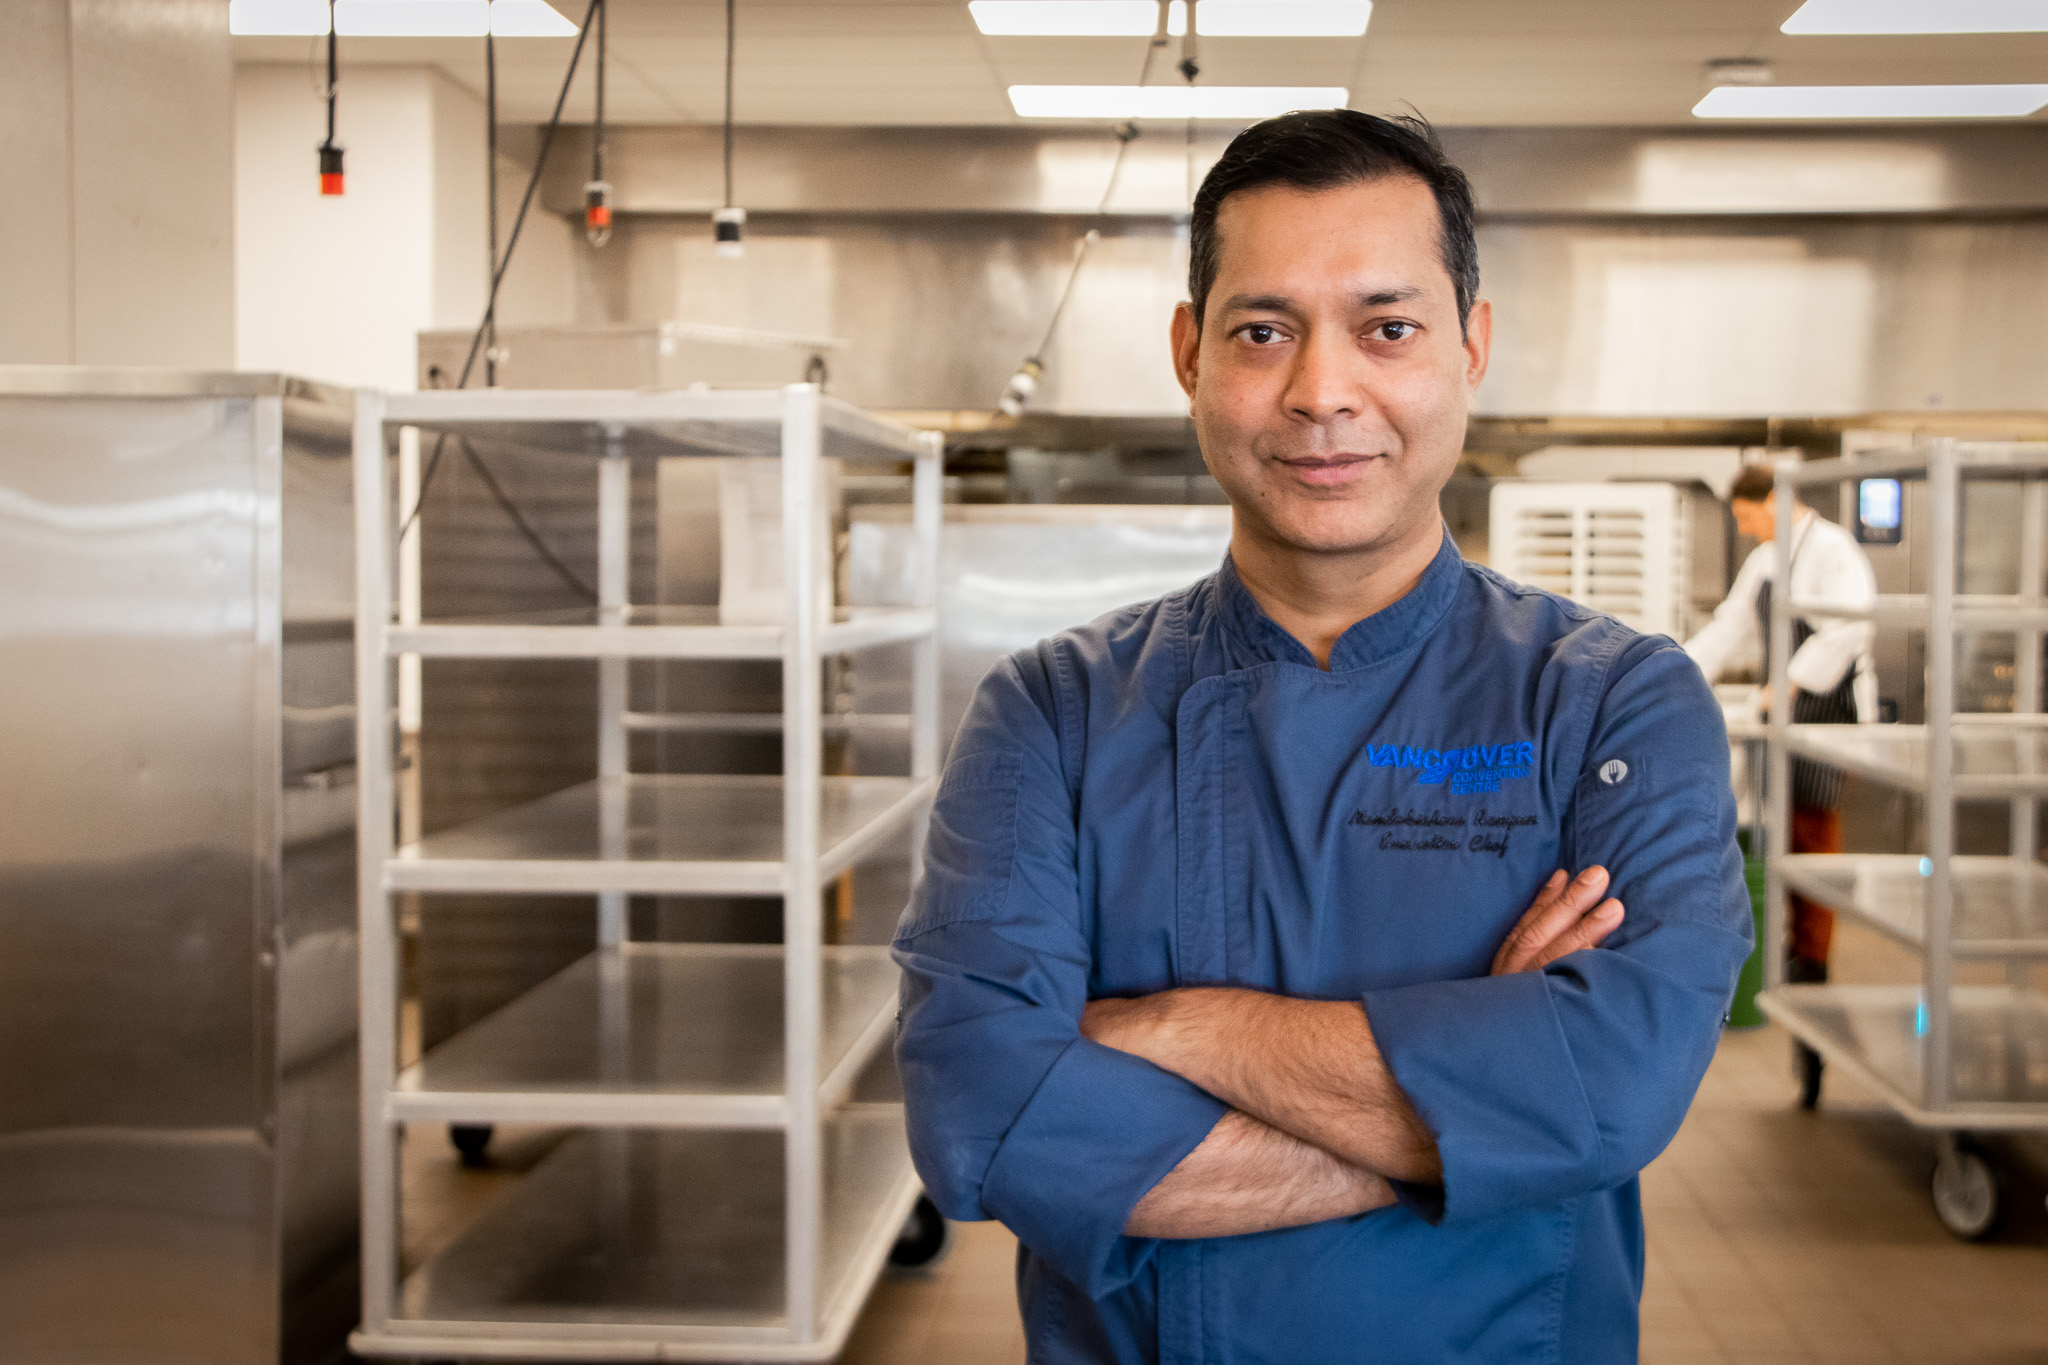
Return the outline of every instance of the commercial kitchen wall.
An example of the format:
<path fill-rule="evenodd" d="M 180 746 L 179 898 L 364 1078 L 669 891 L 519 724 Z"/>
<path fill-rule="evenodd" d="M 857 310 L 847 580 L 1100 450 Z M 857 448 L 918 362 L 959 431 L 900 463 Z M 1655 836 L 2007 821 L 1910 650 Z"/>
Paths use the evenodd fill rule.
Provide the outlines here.
<path fill-rule="evenodd" d="M 1497 310 L 1493 368 L 1480 394 L 1480 412 L 1503 415 L 1732 416 L 1849 414 L 1881 409 L 2044 409 L 2048 398 L 2048 215 L 1613 216 L 1484 221 L 1479 230 L 1483 290 Z M 685 320 L 841 335 L 856 345 L 833 362 L 834 390 L 855 402 L 886 408 L 987 408 L 1019 361 L 1038 346 L 1086 218 L 1018 214 L 756 215 L 742 261 L 715 259 L 705 219 L 661 214 L 630 219 L 602 252 L 583 248 L 576 316 L 583 322 Z M 1048 409 L 1093 413 L 1167 413 L 1185 410 L 1167 360 L 1166 320 L 1185 291 L 1185 230 L 1168 218 L 1119 217 L 1108 221 L 1050 345 L 1040 403 Z"/>
<path fill-rule="evenodd" d="M 1470 173 L 1479 210 L 1482 289 L 1497 305 L 1496 362 L 1479 402 L 1492 415 L 1745 416 L 2048 406 L 2048 253 L 2048 130 L 2028 124 L 1884 128 L 1444 129 L 1447 151 Z M 854 401 L 890 408 L 987 408 L 1019 361 L 1037 350 L 1082 232 L 1103 231 L 1050 347 L 1039 406 L 1066 412 L 1175 414 L 1183 405 L 1167 364 L 1164 333 L 1170 306 L 1184 295 L 1187 185 L 1220 153 L 1231 129 L 1205 125 L 1194 140 L 1146 135 L 1130 145 L 1105 216 L 1096 214 L 1117 153 L 1113 138 L 1091 128 L 741 128 L 735 155 L 735 194 L 753 216 L 744 260 L 715 259 L 705 216 L 721 185 L 715 129 L 635 126 L 612 131 L 606 165 L 624 227 L 603 252 L 581 251 L 576 313 L 581 322 L 688 320 L 841 334 L 857 346 L 834 364 L 836 388 Z M 565 213 L 579 203 L 584 132 L 576 129 L 544 182 L 543 201 Z"/>
<path fill-rule="evenodd" d="M 302 65 L 245 65 L 234 79 L 236 275 L 235 364 L 242 369 L 284 371 L 342 384 L 402 390 L 414 388 L 416 335 L 426 328 L 476 326 L 489 294 L 484 107 L 480 99 L 445 74 L 425 65 L 344 67 L 336 137 L 346 150 L 346 193 L 338 198 L 319 195 L 314 150 L 325 134 L 321 71 L 311 62 Z M 500 321 L 565 321 L 574 277 L 569 225 L 556 215 L 533 214 L 500 296 Z M 532 130 L 510 127 L 500 148 L 501 218 L 507 233 L 531 162 Z"/>
<path fill-rule="evenodd" d="M 8 0 L 0 49 L 0 357 L 0 363 L 133 364 L 224 369 L 234 362 L 234 203 L 232 65 L 226 0 Z"/>

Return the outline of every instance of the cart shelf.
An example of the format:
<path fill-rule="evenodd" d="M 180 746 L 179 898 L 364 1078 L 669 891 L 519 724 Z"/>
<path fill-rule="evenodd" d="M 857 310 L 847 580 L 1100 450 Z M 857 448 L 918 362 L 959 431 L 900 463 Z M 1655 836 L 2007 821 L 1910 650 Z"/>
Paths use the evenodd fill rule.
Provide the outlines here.
<path fill-rule="evenodd" d="M 1824 460 L 1792 462 L 1780 461 L 1778 467 L 1785 482 L 1794 486 L 1844 482 L 1879 477 L 1917 477 L 1929 473 L 1932 447 L 1921 445 L 1894 450 L 1865 453 Z M 1948 463 L 1959 478 L 1977 477 L 2010 479 L 2017 475 L 2048 473 L 2048 445 L 2035 441 L 1973 441 L 1952 444 Z"/>
<path fill-rule="evenodd" d="M 1992 631 L 2048 627 L 2048 608 L 2039 601 L 2009 594 L 1955 594 L 1953 612 L 1954 625 L 1957 630 Z M 1867 608 L 1850 608 L 1836 605 L 1794 601 L 1790 610 L 1797 616 L 1867 619 L 1885 625 L 1924 628 L 1930 618 L 1928 597 L 1924 594 L 1889 594 L 1877 596 Z"/>
<path fill-rule="evenodd" d="M 2048 957 L 2048 866 L 1997 856 L 1958 856 L 1952 860 L 1955 890 L 1951 948 L 1958 958 Z M 1792 890 L 1861 919 L 1911 948 L 1923 947 L 1926 889 L 1932 863 L 1914 854 L 1793 854 L 1779 858 L 1781 872 Z"/>
<path fill-rule="evenodd" d="M 779 1132 L 664 1129 L 582 1132 L 569 1138 L 450 1246 L 407 1278 L 392 1320 L 373 1342 L 379 1353 L 442 1357 L 468 1354 L 465 1343 L 479 1342 L 478 1354 L 527 1358 L 829 1360 L 839 1353 L 871 1280 L 917 1193 L 899 1105 L 847 1105 L 824 1124 L 821 1276 L 826 1306 L 813 1339 L 794 1338 L 785 1315 L 783 1137 Z"/>
<path fill-rule="evenodd" d="M 766 1128 L 784 1124 L 784 949 L 776 945 L 628 943 L 594 952 L 434 1049 L 400 1075 L 389 1106 L 398 1119 L 583 1125 L 664 1124 Z M 884 947 L 824 947 L 821 952 L 820 1108 L 837 1104 L 892 1030 L 899 974 Z"/>
<path fill-rule="evenodd" d="M 416 427 L 428 435 L 448 434 L 568 456 L 592 457 L 611 451 L 630 456 L 781 456 L 789 392 L 784 389 L 644 392 L 470 389 L 388 394 L 383 401 L 385 422 Z M 924 451 L 917 433 L 828 396 L 812 395 L 819 427 L 819 454 L 852 462 L 900 462 L 918 458 Z"/>
<path fill-rule="evenodd" d="M 786 648 L 784 628 L 773 625 L 721 625 L 715 606 L 630 606 L 617 610 L 616 619 L 602 619 L 596 607 L 433 621 L 407 626 L 393 625 L 386 634 L 391 652 L 445 658 L 534 658 L 782 659 Z M 935 630 L 936 613 L 928 609 L 841 608 L 817 632 L 820 653 L 839 654 L 927 637 Z"/>
<path fill-rule="evenodd" d="M 1921 987 L 1909 986 L 1782 985 L 1765 992 L 1758 998 L 1766 1013 L 1836 1066 L 1877 1090 L 1910 1122 L 1929 1127 L 1978 1130 L 2039 1128 L 2048 1117 L 2048 998 L 2010 987 L 1957 987 L 1952 990 L 1951 1104 L 1940 1110 L 1926 1108 L 1923 1069 L 1925 1018 Z"/>
<path fill-rule="evenodd" d="M 939 768 L 936 612 L 943 442 L 824 397 L 813 384 L 775 390 L 654 392 L 472 391 L 358 395 L 355 425 L 359 855 L 362 1118 L 362 1328 L 350 1339 L 358 1354 L 444 1359 L 825 1361 L 835 1356 L 918 1194 L 900 1105 L 849 1102 L 857 1079 L 878 1069 L 893 1025 L 898 974 L 884 947 L 829 944 L 824 887 L 868 859 L 914 869 Z M 594 608 L 417 622 L 395 592 L 394 438 L 403 427 L 587 462 L 598 512 Z M 397 787 L 390 743 L 394 659 L 595 659 L 596 779 L 393 848 Z M 633 605 L 635 456 L 780 457 L 779 625 L 722 625 L 716 609 Z M 595 951 L 401 1069 L 398 1060 L 402 892 L 593 896 Z M 446 1120 L 469 1140 L 507 1123 L 539 1124 L 565 1141 L 440 1254 L 403 1278 L 399 1252 L 408 1204 L 394 1159 L 401 1133 L 423 1120 Z M 899 608 L 832 611 L 825 601 L 821 538 L 792 530 L 815 525 L 822 458 L 910 467 L 917 581 Z M 765 896 L 781 900 L 781 945 L 632 943 L 632 895 Z M 774 712 L 716 712 L 683 675 L 659 712 L 632 711 L 628 659 L 753 659 L 780 664 L 783 696 Z M 635 732 L 778 734 L 783 757 L 779 775 L 632 773 Z M 825 694 L 826 657 L 897 642 L 908 644 L 908 714 L 836 715 Z M 909 776 L 828 776 L 825 735 L 860 730 L 907 738 Z M 419 914 L 456 913 L 435 898 Z"/>
<path fill-rule="evenodd" d="M 1956 716 L 1952 732 L 1955 754 L 1952 796 L 1958 799 L 1984 799 L 2048 795 L 2048 732 L 2041 729 L 2048 716 L 1984 718 Z M 1857 724 L 1853 725 L 1795 725 L 1787 728 L 1786 746 L 1793 753 L 1839 767 L 1896 788 L 1924 793 L 1927 787 L 1925 726 L 1897 724 Z"/>
<path fill-rule="evenodd" d="M 385 865 L 385 886 L 391 891 L 579 894 L 612 892 L 634 894 L 779 895 L 785 890 L 782 777 L 768 776 L 631 774 L 597 779 L 404 845 Z M 835 877 L 904 827 L 927 804 L 936 782 L 930 779 L 860 776 L 820 778 L 819 883 Z"/>

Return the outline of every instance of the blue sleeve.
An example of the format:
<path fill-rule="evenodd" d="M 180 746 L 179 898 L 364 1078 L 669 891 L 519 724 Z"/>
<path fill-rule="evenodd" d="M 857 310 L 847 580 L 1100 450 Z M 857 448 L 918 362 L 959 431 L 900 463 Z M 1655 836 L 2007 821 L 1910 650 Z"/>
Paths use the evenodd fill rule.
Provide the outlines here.
<path fill-rule="evenodd" d="M 1433 1220 L 1464 1220 L 1551 1204 L 1623 1183 L 1645 1167 L 1675 1135 L 1715 1049 L 1736 979 L 1754 934 L 1737 844 L 1724 724 L 1710 690 L 1689 657 L 1659 637 L 1639 637 L 1624 650 L 1596 712 L 1563 832 L 1563 857 L 1572 872 L 1597 864 L 1608 867 L 1627 918 L 1600 948 L 1569 954 L 1540 972 L 1415 985 L 1369 993 L 1364 1006 L 1389 1068 L 1437 1139 L 1444 1170 L 1442 1189 L 1402 1188 L 1403 1201 Z"/>
<path fill-rule="evenodd" d="M 983 682 L 962 727 L 933 808 L 922 883 L 896 935 L 895 955 L 905 974 L 897 1056 L 904 1085 L 912 1155 L 928 1191 L 944 1215 L 959 1220 L 1001 1219 L 1027 1247 L 1097 1298 L 1129 1281 L 1148 1262 L 1156 1243 L 1121 1233 L 1136 1202 L 1204 1139 L 1227 1107 L 1195 1086 L 1137 1057 L 1080 1037 L 1092 959 L 1079 901 L 1075 816 L 1054 730 L 1015 659 L 1004 661 Z M 1023 660 L 1045 693 L 1045 673 L 1028 654 Z"/>

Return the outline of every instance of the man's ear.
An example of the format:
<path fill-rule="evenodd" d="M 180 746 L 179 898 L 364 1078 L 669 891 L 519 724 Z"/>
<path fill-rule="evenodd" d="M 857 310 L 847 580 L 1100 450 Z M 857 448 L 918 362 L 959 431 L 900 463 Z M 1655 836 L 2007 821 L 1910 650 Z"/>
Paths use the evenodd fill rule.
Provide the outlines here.
<path fill-rule="evenodd" d="M 1469 401 L 1476 401 L 1476 391 L 1486 374 L 1490 358 L 1492 320 L 1490 300 L 1480 299 L 1474 301 L 1465 329 L 1464 349 L 1467 363 L 1466 374 Z"/>
<path fill-rule="evenodd" d="M 1200 340 L 1199 326 L 1195 319 L 1191 304 L 1184 302 L 1176 305 L 1171 324 L 1171 347 L 1176 376 L 1185 394 L 1192 400 L 1196 389 Z"/>

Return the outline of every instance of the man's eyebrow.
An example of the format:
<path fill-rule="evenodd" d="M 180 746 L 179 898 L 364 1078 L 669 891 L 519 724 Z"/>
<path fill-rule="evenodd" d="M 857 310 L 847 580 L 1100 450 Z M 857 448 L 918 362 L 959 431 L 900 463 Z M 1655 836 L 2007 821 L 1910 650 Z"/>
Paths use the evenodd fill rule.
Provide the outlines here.
<path fill-rule="evenodd" d="M 1240 293 L 1228 297 L 1223 304 L 1223 311 L 1288 312 L 1297 311 L 1296 301 L 1287 296 L 1269 293 Z M 1356 302 L 1361 306 L 1371 308 L 1407 302 L 1422 297 L 1424 291 L 1418 286 L 1398 286 L 1356 295 Z"/>
<path fill-rule="evenodd" d="M 1295 301 L 1287 296 L 1275 294 L 1241 294 L 1229 296 L 1222 305 L 1226 311 L 1295 312 Z"/>

